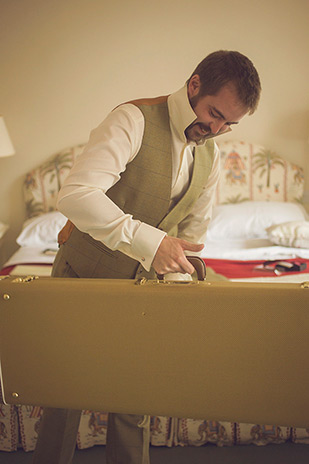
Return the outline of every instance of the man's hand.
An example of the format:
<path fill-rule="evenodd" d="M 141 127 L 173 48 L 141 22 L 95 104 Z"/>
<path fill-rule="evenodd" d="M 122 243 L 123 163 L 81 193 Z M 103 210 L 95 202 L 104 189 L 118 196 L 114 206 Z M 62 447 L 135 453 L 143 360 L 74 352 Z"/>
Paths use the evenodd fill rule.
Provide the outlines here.
<path fill-rule="evenodd" d="M 152 266 L 158 274 L 176 273 L 177 272 L 185 274 L 186 273 L 192 274 L 194 272 L 194 268 L 186 258 L 184 250 L 196 252 L 201 251 L 205 245 L 201 244 L 193 244 L 185 240 L 167 236 L 165 236 L 158 249 L 153 261 Z"/>

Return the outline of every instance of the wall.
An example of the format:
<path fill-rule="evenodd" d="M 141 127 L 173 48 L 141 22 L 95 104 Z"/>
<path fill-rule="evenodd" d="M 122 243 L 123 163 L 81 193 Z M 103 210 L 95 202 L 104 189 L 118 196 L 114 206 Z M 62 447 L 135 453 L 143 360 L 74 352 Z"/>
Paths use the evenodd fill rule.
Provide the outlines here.
<path fill-rule="evenodd" d="M 214 2 L 199 0 L 190 3 L 186 0 L 134 0 L 128 1 L 82 0 L 0 0 L 0 41 L 1 61 L 0 112 L 4 117 L 16 150 L 16 156 L 0 159 L 0 191 L 1 197 L 0 220 L 11 225 L 6 247 L 7 255 L 16 248 L 15 239 L 21 227 L 25 214 L 21 189 L 24 174 L 61 149 L 87 140 L 89 131 L 103 119 L 107 112 L 121 102 L 134 98 L 167 94 L 181 87 L 199 61 L 210 52 L 219 49 L 236 49 L 250 57 L 259 71 L 263 87 L 263 93 L 258 112 L 245 120 L 235 129 L 234 138 L 260 143 L 306 168 L 307 196 L 309 202 L 309 168 L 306 162 L 309 150 L 308 77 L 308 40 L 307 23 L 309 4 L 308 0 L 218 0 Z"/>

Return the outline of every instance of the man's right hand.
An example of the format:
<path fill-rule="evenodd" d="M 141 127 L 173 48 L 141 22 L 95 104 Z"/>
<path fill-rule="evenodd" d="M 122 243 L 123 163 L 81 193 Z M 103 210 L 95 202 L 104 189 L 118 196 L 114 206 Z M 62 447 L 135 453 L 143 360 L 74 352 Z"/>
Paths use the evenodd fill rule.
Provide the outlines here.
<path fill-rule="evenodd" d="M 159 275 L 170 273 L 180 273 L 184 274 L 187 273 L 191 274 L 194 272 L 194 268 L 187 259 L 184 252 L 185 250 L 194 252 L 198 252 L 202 250 L 204 246 L 203 244 L 193 244 L 185 240 L 173 237 L 165 236 L 160 245 L 153 260 L 152 266 Z"/>

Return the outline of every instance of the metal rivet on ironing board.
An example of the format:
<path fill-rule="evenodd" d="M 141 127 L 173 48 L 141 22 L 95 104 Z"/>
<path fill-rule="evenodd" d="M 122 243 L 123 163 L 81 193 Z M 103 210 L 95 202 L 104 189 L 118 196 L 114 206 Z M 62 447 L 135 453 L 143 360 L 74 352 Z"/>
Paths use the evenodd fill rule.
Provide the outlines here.
<path fill-rule="evenodd" d="M 10 295 L 6 294 L 4 294 L 3 297 L 4 300 L 9 300 L 10 299 Z"/>
<path fill-rule="evenodd" d="M 12 395 L 13 398 L 18 398 L 19 396 L 20 395 L 16 392 L 13 392 Z"/>
<path fill-rule="evenodd" d="M 142 316 L 145 316 L 147 314 L 144 312 L 142 312 Z"/>

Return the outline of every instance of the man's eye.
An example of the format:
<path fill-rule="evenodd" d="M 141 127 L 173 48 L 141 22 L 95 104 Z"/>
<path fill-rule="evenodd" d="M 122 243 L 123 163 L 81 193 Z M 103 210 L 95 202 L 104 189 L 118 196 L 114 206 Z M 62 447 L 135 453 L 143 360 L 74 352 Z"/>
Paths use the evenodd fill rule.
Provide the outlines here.
<path fill-rule="evenodd" d="M 209 111 L 210 116 L 216 119 L 220 119 L 220 116 L 219 116 L 215 114 L 214 114 L 212 110 Z"/>

